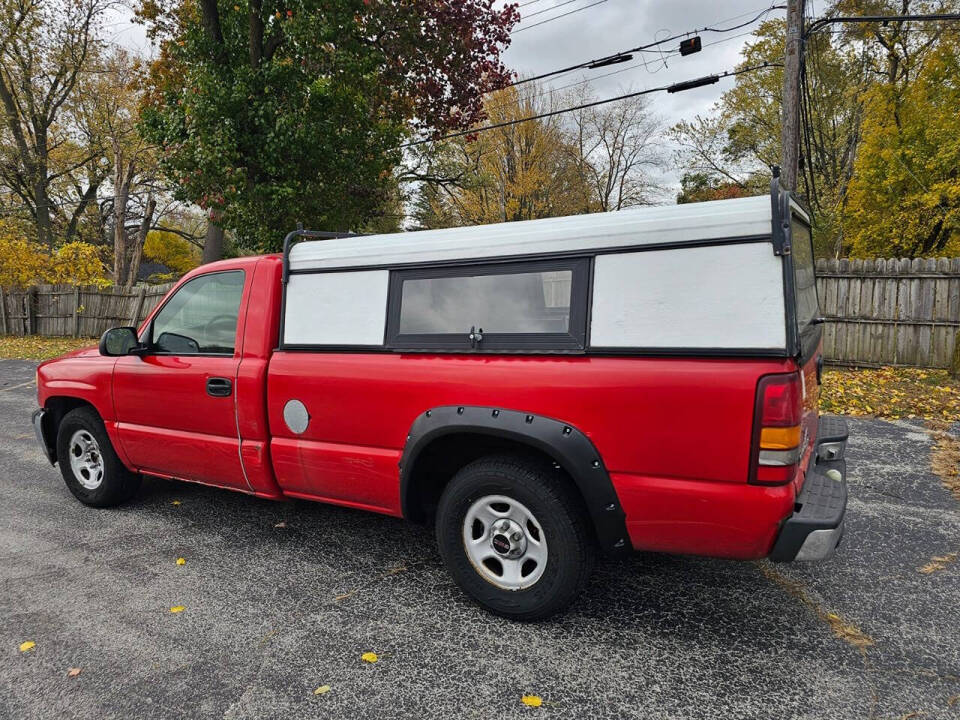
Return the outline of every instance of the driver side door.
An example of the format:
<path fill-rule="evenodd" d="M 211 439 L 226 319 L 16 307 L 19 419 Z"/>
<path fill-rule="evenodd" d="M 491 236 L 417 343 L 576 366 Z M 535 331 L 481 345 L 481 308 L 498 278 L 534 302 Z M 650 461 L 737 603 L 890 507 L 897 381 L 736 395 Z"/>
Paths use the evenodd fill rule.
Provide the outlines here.
<path fill-rule="evenodd" d="M 239 454 L 235 385 L 240 358 L 246 278 L 243 269 L 210 272 L 190 279 L 168 297 L 140 338 L 149 346 L 147 354 L 119 357 L 114 369 L 113 388 L 118 437 L 131 463 L 142 472 L 248 491 Z"/>

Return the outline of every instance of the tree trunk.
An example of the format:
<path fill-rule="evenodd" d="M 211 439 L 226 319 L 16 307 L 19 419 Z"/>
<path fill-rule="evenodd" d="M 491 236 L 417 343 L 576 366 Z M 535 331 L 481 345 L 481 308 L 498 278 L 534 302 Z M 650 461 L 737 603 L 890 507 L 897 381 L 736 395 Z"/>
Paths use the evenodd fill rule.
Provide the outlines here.
<path fill-rule="evenodd" d="M 129 245 L 126 230 L 127 205 L 129 198 L 130 185 L 133 177 L 134 169 L 133 161 L 123 163 L 121 154 L 116 158 L 114 205 L 113 209 L 114 227 L 114 265 L 113 280 L 115 285 L 122 285 L 127 275 Z"/>
<path fill-rule="evenodd" d="M 148 197 L 144 213 L 137 236 L 136 241 L 132 249 L 128 272 L 125 285 L 127 287 L 132 287 L 136 282 L 137 275 L 139 271 L 144 247 L 148 232 L 152 223 L 153 214 L 156 207 L 156 202 L 152 195 Z"/>
<path fill-rule="evenodd" d="M 43 173 L 44 177 L 40 177 L 38 169 L 38 175 L 34 187 L 34 194 L 36 209 L 36 224 L 38 241 L 52 249 L 53 247 L 53 236 L 50 210 L 51 210 L 50 200 L 47 194 L 47 187 L 45 173 Z"/>
<path fill-rule="evenodd" d="M 215 221 L 219 219 L 219 215 L 211 211 L 208 219 L 208 223 L 204 243 L 202 258 L 203 264 L 213 262 L 223 258 L 223 248 L 224 232 L 223 228 L 215 224 Z"/>

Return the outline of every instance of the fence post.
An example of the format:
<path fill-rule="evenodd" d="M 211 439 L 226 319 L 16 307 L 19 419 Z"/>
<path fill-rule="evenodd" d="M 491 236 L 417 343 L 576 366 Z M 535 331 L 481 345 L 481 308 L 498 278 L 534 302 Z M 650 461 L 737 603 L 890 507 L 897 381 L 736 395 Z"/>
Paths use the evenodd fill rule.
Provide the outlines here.
<path fill-rule="evenodd" d="M 28 334 L 33 335 L 37 334 L 37 295 L 38 291 L 36 286 L 31 286 L 28 291 L 25 297 L 27 322 L 28 326 Z"/>
<path fill-rule="evenodd" d="M 74 290 L 73 337 L 80 337 L 80 287 L 75 285 Z"/>
<path fill-rule="evenodd" d="M 8 334 L 7 318 L 5 296 L 5 290 L 0 286 L 0 331 L 4 334 Z"/>
<path fill-rule="evenodd" d="M 132 312 L 129 324 L 132 326 L 137 326 L 140 315 L 144 304 L 145 298 L 146 288 L 142 286 L 138 289 L 137 299 L 134 305 L 134 311 Z"/>
<path fill-rule="evenodd" d="M 950 376 L 956 378 L 960 377 L 960 332 L 956 332 L 955 341 L 949 371 Z"/>

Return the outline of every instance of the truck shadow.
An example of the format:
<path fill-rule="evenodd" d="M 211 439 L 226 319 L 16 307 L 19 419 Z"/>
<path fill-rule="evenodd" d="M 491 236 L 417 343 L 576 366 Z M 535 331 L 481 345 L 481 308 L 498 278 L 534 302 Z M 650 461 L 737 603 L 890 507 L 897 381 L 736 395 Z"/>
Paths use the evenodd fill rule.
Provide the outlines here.
<path fill-rule="evenodd" d="M 209 544 L 214 537 L 220 553 L 236 557 L 247 556 L 250 564 L 274 565 L 285 594 L 302 609 L 363 612 L 363 594 L 376 586 L 377 594 L 395 598 L 396 608 L 378 604 L 379 622 L 395 613 L 401 623 L 404 609 L 418 602 L 453 633 L 458 625 L 517 625 L 491 615 L 473 605 L 447 576 L 436 549 L 432 528 L 372 513 L 308 501 L 275 502 L 196 484 L 145 478 L 143 488 L 125 510 L 166 520 L 185 547 Z M 548 635 L 573 631 L 618 642 L 631 633 L 661 635 L 670 642 L 715 640 L 738 647 L 769 648 L 795 632 L 805 609 L 787 600 L 783 591 L 765 578 L 755 563 L 638 552 L 623 559 L 601 558 L 591 581 L 571 610 L 557 618 L 534 625 Z M 315 587 L 289 580 L 315 575 L 327 593 L 305 608 L 301 598 L 317 593 Z M 328 575 L 332 557 L 338 572 Z"/>

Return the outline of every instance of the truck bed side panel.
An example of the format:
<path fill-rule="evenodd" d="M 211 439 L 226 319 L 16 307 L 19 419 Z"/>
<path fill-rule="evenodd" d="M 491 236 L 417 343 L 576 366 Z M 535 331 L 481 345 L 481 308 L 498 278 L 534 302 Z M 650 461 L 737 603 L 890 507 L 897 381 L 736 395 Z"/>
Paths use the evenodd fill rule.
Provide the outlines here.
<path fill-rule="evenodd" d="M 401 514 L 397 465 L 411 424 L 420 412 L 441 405 L 477 405 L 525 411 L 558 419 L 584 430 L 600 452 L 621 497 L 634 547 L 746 557 L 763 555 L 755 538 L 762 536 L 762 545 L 792 505 L 792 491 L 773 491 L 746 484 L 757 377 L 790 369 L 788 360 L 571 356 L 444 355 L 384 353 L 276 352 L 271 360 L 268 378 L 268 410 L 272 452 L 278 483 L 288 493 Z M 283 421 L 283 406 L 293 398 L 305 403 L 311 419 L 304 434 L 294 434 Z M 742 503 L 738 516 L 718 519 L 716 513 L 735 506 Z M 707 525 L 727 527 L 719 544 Z M 762 499 L 771 492 L 784 493 L 774 504 Z M 768 509 L 761 518 L 754 511 L 760 507 Z"/>

